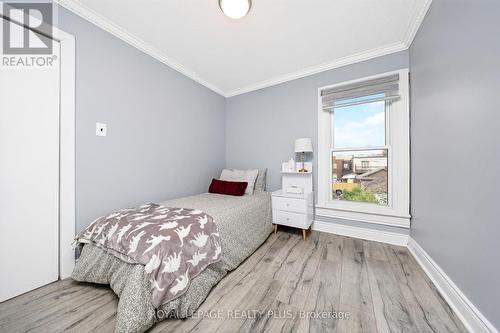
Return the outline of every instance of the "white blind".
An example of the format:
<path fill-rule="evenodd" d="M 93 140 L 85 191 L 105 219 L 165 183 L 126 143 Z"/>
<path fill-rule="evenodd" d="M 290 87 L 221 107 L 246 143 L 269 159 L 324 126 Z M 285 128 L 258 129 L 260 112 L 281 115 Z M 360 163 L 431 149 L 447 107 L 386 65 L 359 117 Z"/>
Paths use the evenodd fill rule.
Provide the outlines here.
<path fill-rule="evenodd" d="M 378 101 L 392 100 L 399 98 L 399 74 L 396 74 L 388 76 L 339 86 L 332 88 L 326 89 L 321 92 L 322 102 L 323 111 L 331 111 L 335 108 L 345 107 L 360 104 Z"/>

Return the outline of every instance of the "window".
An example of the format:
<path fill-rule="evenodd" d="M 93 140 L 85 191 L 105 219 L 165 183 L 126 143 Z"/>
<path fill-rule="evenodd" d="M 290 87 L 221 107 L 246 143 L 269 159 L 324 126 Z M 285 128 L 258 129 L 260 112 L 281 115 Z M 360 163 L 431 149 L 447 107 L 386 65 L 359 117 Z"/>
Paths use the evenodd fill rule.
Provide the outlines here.
<path fill-rule="evenodd" d="M 318 195 L 317 214 L 332 217 L 348 218 L 400 226 L 409 226 L 409 119 L 408 96 L 408 70 L 404 70 L 326 87 L 319 90 L 319 118 Z"/>
<path fill-rule="evenodd" d="M 382 205 L 387 205 L 388 193 L 387 164 L 387 149 L 373 149 L 359 150 L 337 151 L 333 148 L 332 153 L 332 164 L 334 165 L 340 161 L 352 161 L 353 165 L 353 169 L 344 169 L 342 174 L 336 173 L 334 182 L 332 178 L 332 199 L 339 200 L 354 201 L 372 203 Z"/>
<path fill-rule="evenodd" d="M 385 112 L 385 103 L 380 101 L 346 107 L 334 108 L 332 111 L 334 116 L 331 117 L 333 129 L 332 133 L 334 137 L 332 138 L 335 148 L 346 148 L 372 146 L 384 146 L 386 141 L 385 130 L 385 123 L 386 119 Z"/>

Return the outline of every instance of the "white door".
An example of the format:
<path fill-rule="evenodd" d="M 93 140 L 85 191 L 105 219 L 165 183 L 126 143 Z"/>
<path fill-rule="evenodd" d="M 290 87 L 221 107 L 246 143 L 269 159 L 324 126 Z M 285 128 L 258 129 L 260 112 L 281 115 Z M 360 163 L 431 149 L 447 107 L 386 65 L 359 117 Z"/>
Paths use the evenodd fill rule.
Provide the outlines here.
<path fill-rule="evenodd" d="M 59 63 L 50 68 L 4 68 L 0 67 L 0 302 L 54 281 L 58 279 L 58 230 L 59 156 Z M 59 44 L 54 43 L 54 49 L 58 54 Z"/>

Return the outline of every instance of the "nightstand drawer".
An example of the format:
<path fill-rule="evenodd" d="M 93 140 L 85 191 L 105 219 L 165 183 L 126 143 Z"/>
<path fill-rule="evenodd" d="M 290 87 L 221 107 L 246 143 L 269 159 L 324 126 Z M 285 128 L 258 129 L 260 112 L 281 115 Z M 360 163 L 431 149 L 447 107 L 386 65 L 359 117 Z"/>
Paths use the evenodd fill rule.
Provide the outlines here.
<path fill-rule="evenodd" d="M 275 209 L 285 211 L 295 212 L 300 213 L 304 213 L 304 215 L 307 211 L 306 206 L 306 200 L 304 199 L 287 198 L 281 197 L 272 197 L 272 208 Z"/>
<path fill-rule="evenodd" d="M 306 214 L 297 213 L 284 211 L 273 209 L 273 223 L 283 225 L 305 229 L 309 228 L 310 223 L 307 218 Z"/>

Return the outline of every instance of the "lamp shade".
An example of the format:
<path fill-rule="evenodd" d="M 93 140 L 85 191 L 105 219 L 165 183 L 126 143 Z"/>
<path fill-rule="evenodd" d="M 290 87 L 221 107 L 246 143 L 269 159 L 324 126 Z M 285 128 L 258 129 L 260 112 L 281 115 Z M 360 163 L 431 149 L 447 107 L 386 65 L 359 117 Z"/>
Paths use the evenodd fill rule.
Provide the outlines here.
<path fill-rule="evenodd" d="M 295 153 L 302 153 L 309 152 L 313 152 L 312 142 L 311 138 L 300 138 L 295 140 Z"/>

